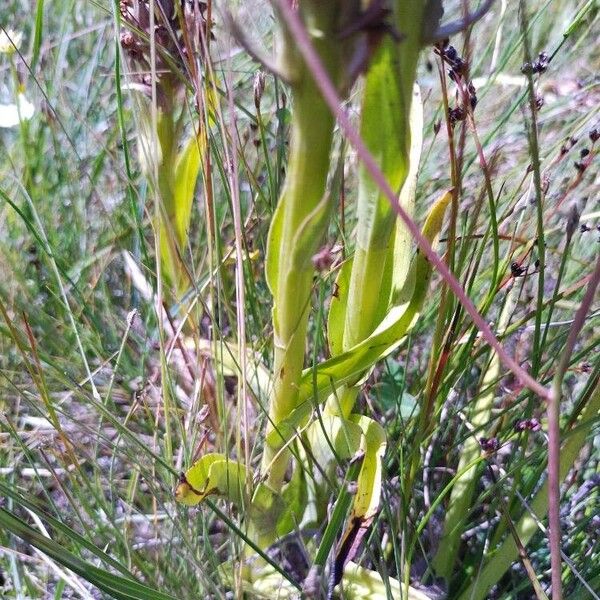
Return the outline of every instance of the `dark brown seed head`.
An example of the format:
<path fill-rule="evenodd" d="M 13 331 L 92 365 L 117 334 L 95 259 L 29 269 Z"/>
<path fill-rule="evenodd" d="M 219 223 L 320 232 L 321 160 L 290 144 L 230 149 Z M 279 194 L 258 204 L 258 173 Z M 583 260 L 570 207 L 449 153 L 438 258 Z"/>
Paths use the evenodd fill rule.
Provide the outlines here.
<path fill-rule="evenodd" d="M 463 108 L 458 106 L 449 110 L 449 114 L 450 120 L 453 125 L 457 122 L 462 121 L 466 118 L 466 114 Z"/>
<path fill-rule="evenodd" d="M 510 266 L 511 270 L 511 273 L 513 277 L 517 277 L 522 275 L 524 274 L 526 269 L 519 264 L 519 263 L 515 261 L 513 262 L 512 262 Z"/>
<path fill-rule="evenodd" d="M 134 36 L 131 32 L 127 31 L 121 34 L 120 41 L 122 47 L 127 49 L 133 47 L 135 43 L 135 38 Z"/>
<path fill-rule="evenodd" d="M 479 440 L 482 449 L 486 452 L 494 452 L 498 450 L 500 443 L 498 439 L 494 437 L 490 438 L 482 437 Z"/>
<path fill-rule="evenodd" d="M 521 73 L 526 74 L 524 75 L 530 74 L 534 72 L 533 69 L 532 64 L 528 62 L 526 62 L 522 65 L 521 69 Z"/>

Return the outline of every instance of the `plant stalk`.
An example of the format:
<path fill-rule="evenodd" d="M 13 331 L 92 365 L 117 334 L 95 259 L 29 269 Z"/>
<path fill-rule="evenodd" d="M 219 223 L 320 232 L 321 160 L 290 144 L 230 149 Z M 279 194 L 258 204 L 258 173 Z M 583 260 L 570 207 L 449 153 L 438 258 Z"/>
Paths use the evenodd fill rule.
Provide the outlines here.
<path fill-rule="evenodd" d="M 314 270 L 311 259 L 316 251 L 326 229 L 330 210 L 326 190 L 330 154 L 333 138 L 334 118 L 311 74 L 302 61 L 301 66 L 291 65 L 298 74 L 292 84 L 294 98 L 291 146 L 286 180 L 271 228 L 267 260 L 267 277 L 272 267 L 272 278 L 269 282 L 274 296 L 273 320 L 274 324 L 274 381 L 267 426 L 267 436 L 297 407 L 298 385 L 304 364 L 305 345 Z M 305 2 L 304 17 L 313 32 L 318 32 L 313 43 L 329 73 L 337 73 L 340 63 L 340 45 L 334 34 L 337 18 L 336 3 Z M 280 491 L 290 455 L 288 451 L 277 452 L 267 444 L 264 449 L 261 472 L 272 489 Z M 302 60 L 291 52 L 287 57 L 289 61 Z"/>

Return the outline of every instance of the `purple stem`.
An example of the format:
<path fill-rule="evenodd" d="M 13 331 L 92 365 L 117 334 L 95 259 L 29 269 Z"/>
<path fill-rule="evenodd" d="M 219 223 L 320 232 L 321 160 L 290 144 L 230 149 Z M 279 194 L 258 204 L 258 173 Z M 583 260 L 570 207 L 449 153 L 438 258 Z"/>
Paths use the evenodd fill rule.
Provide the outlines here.
<path fill-rule="evenodd" d="M 547 406 L 548 434 L 548 516 L 551 565 L 552 599 L 558 600 L 562 599 L 561 560 L 560 492 L 560 401 L 562 393 L 562 383 L 570 362 L 571 356 L 578 336 L 585 322 L 586 316 L 590 308 L 600 281 L 600 256 L 599 256 L 584 297 L 575 314 L 560 361 L 553 379 L 553 392 Z"/>

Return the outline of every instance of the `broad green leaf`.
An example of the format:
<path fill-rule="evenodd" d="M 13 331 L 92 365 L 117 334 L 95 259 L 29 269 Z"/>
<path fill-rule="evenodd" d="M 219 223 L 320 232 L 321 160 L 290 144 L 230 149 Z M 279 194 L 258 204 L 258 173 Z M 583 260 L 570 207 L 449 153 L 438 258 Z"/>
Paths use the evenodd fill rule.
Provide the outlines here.
<path fill-rule="evenodd" d="M 364 457 L 357 483 L 357 490 L 351 520 L 357 518 L 365 521 L 373 517 L 378 509 L 381 495 L 382 473 L 382 460 L 386 446 L 386 436 L 382 426 L 369 417 L 353 414 L 350 419 L 360 427 L 362 432 L 361 447 L 364 453 Z"/>
<path fill-rule="evenodd" d="M 396 222 L 392 240 L 385 253 L 385 257 L 376 250 L 371 260 L 384 262 L 381 283 L 378 294 L 374 295 L 378 300 L 374 313 L 374 322 L 379 323 L 384 319 L 390 308 L 399 303 L 399 294 L 406 291 L 405 287 L 408 278 L 412 256 L 412 237 L 408 229 L 400 219 L 396 218 Z M 410 111 L 409 129 L 410 133 L 410 148 L 408 168 L 408 172 L 401 189 L 399 202 L 411 217 L 414 212 L 417 178 L 422 148 L 423 112 L 419 86 L 415 84 L 413 90 L 413 96 Z M 349 349 L 347 342 L 344 349 Z"/>
<path fill-rule="evenodd" d="M 362 105 L 360 131 L 365 144 L 377 162 L 393 190 L 399 192 L 407 173 L 410 145 L 409 112 L 413 83 L 408 90 L 402 89 L 402 82 L 398 67 L 398 55 L 405 47 L 405 43 L 399 44 L 387 36 L 370 65 L 366 79 Z M 388 200 L 368 173 L 365 166 L 361 165 L 359 169 L 359 183 L 357 207 L 357 248 L 370 249 L 387 247 L 395 216 Z"/>
<path fill-rule="evenodd" d="M 293 471 L 290 481 L 283 487 L 281 495 L 286 509 L 282 514 L 277 523 L 277 534 L 281 536 L 285 535 L 299 527 L 303 517 L 307 503 L 307 483 L 305 475 L 305 469 L 301 466 L 297 466 Z"/>
<path fill-rule="evenodd" d="M 175 497 L 178 502 L 190 506 L 194 506 L 210 495 L 218 495 L 226 498 L 236 505 L 242 507 L 243 505 L 242 499 L 246 485 L 246 467 L 237 462 L 227 459 L 224 455 L 216 453 L 208 453 L 203 456 L 189 469 L 183 474 L 180 481 L 175 490 Z"/>
<path fill-rule="evenodd" d="M 213 495 L 226 499 L 237 507 L 240 511 L 244 512 L 253 533 L 263 546 L 272 543 L 276 536 L 276 524 L 284 511 L 284 504 L 281 496 L 263 483 L 258 483 L 251 492 L 248 488 L 248 472 L 245 466 L 218 453 L 207 453 L 182 475 L 175 491 L 175 497 L 178 502 L 188 506 L 197 505 L 209 496 Z"/>
<path fill-rule="evenodd" d="M 407 587 L 395 578 L 388 578 L 384 581 L 379 573 L 362 567 L 350 561 L 345 567 L 342 580 L 343 596 L 346 600 L 384 600 L 406 598 L 410 600 L 432 600 L 429 596 L 413 587 Z M 260 572 L 253 581 L 243 580 L 242 585 L 243 589 L 253 597 L 268 600 L 275 598 L 282 600 L 290 600 L 299 598 L 299 591 L 272 568 L 261 568 Z M 233 584 L 233 570 L 230 571 L 228 580 Z M 388 595 L 388 589 L 391 595 Z"/>
<path fill-rule="evenodd" d="M 352 458 L 360 448 L 362 433 L 361 427 L 352 422 L 330 414 L 324 413 L 306 428 L 305 438 L 311 450 L 312 458 L 324 469 L 337 458 L 344 460 Z"/>
<path fill-rule="evenodd" d="M 406 598 L 409 600 L 432 600 L 426 594 L 410 586 L 406 589 L 405 585 L 398 580 L 387 577 L 385 583 L 378 572 L 363 568 L 353 562 L 349 562 L 345 568 L 342 582 L 344 593 L 344 597 L 350 600 L 388 600 L 390 597 L 395 599 Z"/>
<path fill-rule="evenodd" d="M 202 159 L 205 152 L 205 139 L 201 132 L 199 136 L 193 135 L 187 142 L 179 153 L 175 166 L 175 173 L 173 195 L 174 227 L 180 249 L 185 248 L 187 242 L 193 199 Z"/>
<path fill-rule="evenodd" d="M 416 170 L 421 147 L 422 121 L 420 101 L 413 102 L 416 67 L 421 47 L 421 28 L 424 2 L 395 2 L 390 17 L 404 37 L 400 43 L 388 38 L 384 39 L 370 63 L 364 87 L 360 131 L 366 146 L 394 192 L 400 194 L 409 173 L 411 160 L 416 154 Z M 343 345 L 344 350 L 349 350 L 369 337 L 388 310 L 390 277 L 393 268 L 406 277 L 410 261 L 410 236 L 404 231 L 404 245 L 398 240 L 398 253 L 404 252 L 403 260 L 393 264 L 394 230 L 396 216 L 388 199 L 362 164 L 359 168 L 356 244 L 346 306 Z M 414 192 L 411 197 L 409 185 L 403 199 L 411 198 L 404 208 L 412 216 Z M 415 144 L 411 142 L 411 127 L 415 130 Z"/>

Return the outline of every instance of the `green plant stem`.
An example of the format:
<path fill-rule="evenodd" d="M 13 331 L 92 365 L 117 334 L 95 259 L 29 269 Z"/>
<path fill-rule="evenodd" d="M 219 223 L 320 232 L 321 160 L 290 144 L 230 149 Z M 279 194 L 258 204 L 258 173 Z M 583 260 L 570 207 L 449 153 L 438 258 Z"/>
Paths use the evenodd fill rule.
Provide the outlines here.
<path fill-rule="evenodd" d="M 393 189 L 398 193 L 406 179 L 409 167 L 411 142 L 410 114 L 417 63 L 421 48 L 421 25 L 424 2 L 396 3 L 394 18 L 405 37 L 400 44 L 388 39 L 370 69 L 367 79 L 362 114 L 361 134 L 368 148 L 376 158 Z M 390 247 L 394 242 L 394 226 L 396 216 L 385 195 L 378 187 L 365 167 L 360 166 L 357 208 L 358 216 L 357 242 L 351 273 L 344 331 L 344 349 L 348 349 L 366 339 L 373 331 L 382 317 L 381 300 L 377 291 L 381 288 Z M 403 268 L 406 274 L 410 260 L 411 234 L 402 224 L 396 234 L 396 244 L 402 244 L 406 252 Z M 400 201 L 409 216 L 414 212 L 414 193 L 401 195 Z M 391 107 L 384 106 L 386 101 L 394 103 Z"/>
<path fill-rule="evenodd" d="M 300 77 L 293 83 L 294 103 L 291 145 L 286 181 L 279 203 L 278 211 L 282 211 L 273 221 L 279 220 L 280 234 L 269 239 L 268 262 L 275 259 L 278 263 L 276 281 L 270 281 L 275 302 L 273 313 L 275 342 L 274 363 L 274 381 L 267 428 L 267 436 L 297 406 L 298 384 L 303 369 L 307 327 L 314 270 L 311 259 L 322 237 L 325 228 L 317 212 L 320 202 L 325 200 L 326 186 L 333 135 L 334 118 L 309 72 L 303 68 Z M 278 492 L 281 488 L 289 456 L 288 451 L 278 453 L 266 443 L 262 463 L 262 473 L 271 487 Z M 335 73 L 339 62 L 334 36 L 326 36 L 314 42 L 330 73 Z M 321 22 L 322 30 L 327 33 L 335 20 L 335 11 L 330 7 L 314 8 L 313 17 Z"/>

